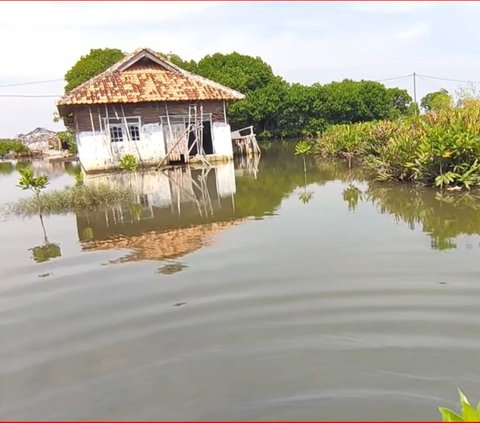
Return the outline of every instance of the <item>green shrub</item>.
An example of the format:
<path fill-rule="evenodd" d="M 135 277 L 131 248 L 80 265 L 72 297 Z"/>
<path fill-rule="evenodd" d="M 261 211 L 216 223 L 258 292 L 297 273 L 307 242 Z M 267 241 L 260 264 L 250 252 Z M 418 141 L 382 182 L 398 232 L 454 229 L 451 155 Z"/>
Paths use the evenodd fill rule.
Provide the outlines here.
<path fill-rule="evenodd" d="M 312 150 L 312 144 L 307 141 L 303 140 L 296 143 L 295 148 L 295 155 L 306 155 L 311 154 Z"/>
<path fill-rule="evenodd" d="M 476 422 L 480 421 L 480 401 L 478 404 L 476 409 L 472 407 L 465 395 L 459 390 L 461 409 L 461 413 L 460 415 L 449 409 L 444 407 L 439 407 L 439 411 L 441 415 L 443 422 Z"/>
<path fill-rule="evenodd" d="M 8 139 L 0 139 L 0 157 L 5 156 L 10 153 L 13 153 L 19 155 L 30 155 L 30 150 L 18 140 Z"/>
<path fill-rule="evenodd" d="M 121 158 L 119 166 L 120 169 L 129 171 L 133 172 L 137 170 L 138 164 L 137 160 L 135 156 L 131 154 L 126 154 Z"/>
<path fill-rule="evenodd" d="M 379 180 L 395 180 L 410 181 L 442 188 L 453 186 L 469 188 L 480 184 L 480 107 L 478 103 L 473 102 L 461 108 L 447 108 L 421 116 L 415 116 L 391 122 L 385 121 L 332 126 L 325 131 L 317 142 L 316 151 L 319 155 L 332 156 L 351 156 L 360 158 Z"/>
<path fill-rule="evenodd" d="M 71 131 L 70 129 L 65 131 L 59 132 L 57 134 L 63 146 L 65 143 L 70 154 L 75 155 L 79 154 L 78 153 L 75 134 L 72 129 Z"/>

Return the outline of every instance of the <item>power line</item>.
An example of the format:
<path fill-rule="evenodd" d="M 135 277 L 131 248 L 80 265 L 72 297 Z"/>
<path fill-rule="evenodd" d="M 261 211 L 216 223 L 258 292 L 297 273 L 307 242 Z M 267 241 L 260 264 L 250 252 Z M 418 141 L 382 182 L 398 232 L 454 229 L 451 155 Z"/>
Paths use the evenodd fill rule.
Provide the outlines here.
<path fill-rule="evenodd" d="M 13 94 L 0 94 L 0 97 L 9 98 L 47 98 L 60 97 L 63 95 L 33 95 Z"/>
<path fill-rule="evenodd" d="M 445 78 L 434 76 L 419 74 L 414 72 L 409 74 L 380 79 L 374 80 L 377 82 L 383 82 L 401 79 L 410 78 L 414 78 L 414 86 L 415 84 L 415 77 L 425 78 L 430 79 L 460 83 L 467 83 L 480 84 L 480 81 L 464 80 L 449 78 Z M 0 98 L 57 98 L 62 96 L 63 94 L 55 95 L 51 94 L 31 95 L 25 94 L 0 94 Z M 37 81 L 32 81 L 21 83 L 10 84 L 0 85 L 0 88 L 4 88 L 11 87 L 31 85 L 38 84 L 55 82 L 64 81 L 64 78 L 60 79 L 56 79 Z"/>
<path fill-rule="evenodd" d="M 446 78 L 431 76 L 421 74 L 417 74 L 417 76 L 425 78 L 438 80 L 454 82 L 461 83 L 469 83 L 480 84 L 480 81 L 464 80 L 460 80 L 456 79 Z"/>
<path fill-rule="evenodd" d="M 413 73 L 411 74 L 399 76 L 388 78 L 376 80 L 377 82 L 381 82 L 393 80 L 400 79 L 408 78 L 413 76 Z"/>
<path fill-rule="evenodd" d="M 14 87 L 18 86 L 22 86 L 38 84 L 49 83 L 55 82 L 64 81 L 63 77 L 62 79 L 56 79 L 37 81 L 31 81 L 27 82 L 19 83 L 8 84 L 0 85 L 0 88 Z"/>

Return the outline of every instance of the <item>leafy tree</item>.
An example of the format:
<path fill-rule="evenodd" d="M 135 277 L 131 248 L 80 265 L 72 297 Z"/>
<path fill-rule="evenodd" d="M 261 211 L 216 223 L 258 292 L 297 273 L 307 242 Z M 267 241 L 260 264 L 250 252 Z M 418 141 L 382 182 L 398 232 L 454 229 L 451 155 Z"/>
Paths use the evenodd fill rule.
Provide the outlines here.
<path fill-rule="evenodd" d="M 408 113 L 409 108 L 412 103 L 412 99 L 406 90 L 398 88 L 388 88 L 387 92 L 390 98 L 391 112 L 391 117 L 398 117 Z"/>
<path fill-rule="evenodd" d="M 87 55 L 81 57 L 65 75 L 65 79 L 67 83 L 65 90 L 67 93 L 79 85 L 104 71 L 117 62 L 126 56 L 120 49 L 105 48 L 103 49 L 91 49 Z"/>
<path fill-rule="evenodd" d="M 275 77 L 270 66 L 259 57 L 254 57 L 233 52 L 229 54 L 216 53 L 212 55 L 207 55 L 199 61 L 196 69 L 196 73 L 239 91 L 245 94 L 264 87 L 274 80 Z"/>
<path fill-rule="evenodd" d="M 318 135 L 326 129 L 328 125 L 342 123 L 351 123 L 394 118 L 409 113 L 413 103 L 407 91 L 396 88 L 388 89 L 378 82 L 345 80 L 322 85 L 318 84 L 307 86 L 300 84 L 289 84 L 282 77 L 274 75 L 270 66 L 258 57 L 254 57 L 233 52 L 229 54 L 217 53 L 203 57 L 197 64 L 194 60 L 186 61 L 174 53 L 160 53 L 177 66 L 237 90 L 245 94 L 246 99 L 227 106 L 232 128 L 238 128 L 253 125 L 259 137 L 265 139 L 275 137 L 279 138 Z M 67 74 L 68 90 L 101 72 L 123 57 L 123 52 L 115 49 L 96 49 L 80 59 L 77 63 Z"/>
<path fill-rule="evenodd" d="M 163 56 L 175 65 L 181 68 L 190 72 L 197 73 L 197 64 L 194 60 L 186 61 L 176 54 L 172 53 L 158 53 Z"/>
<path fill-rule="evenodd" d="M 268 84 L 263 87 L 247 93 L 245 100 L 233 104 L 229 109 L 229 113 L 232 126 L 237 127 L 247 126 L 253 124 L 256 132 L 260 134 L 263 132 L 267 132 L 273 135 L 278 135 L 278 126 L 282 113 L 282 107 L 288 94 L 289 84 L 280 77 L 274 77 Z"/>
<path fill-rule="evenodd" d="M 433 111 L 437 111 L 448 108 L 452 107 L 453 101 L 452 103 L 452 98 L 449 94 L 447 90 L 442 88 L 438 91 L 429 93 L 422 98 L 421 103 L 421 107 L 427 112 Z"/>

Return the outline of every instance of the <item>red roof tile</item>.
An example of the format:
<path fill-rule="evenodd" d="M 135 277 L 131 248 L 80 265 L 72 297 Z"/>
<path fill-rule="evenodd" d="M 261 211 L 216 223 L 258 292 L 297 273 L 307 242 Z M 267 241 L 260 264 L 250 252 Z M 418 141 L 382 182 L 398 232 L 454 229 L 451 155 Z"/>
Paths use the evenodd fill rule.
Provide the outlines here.
<path fill-rule="evenodd" d="M 158 54 L 148 49 L 141 49 L 130 54 L 107 70 L 70 91 L 57 102 L 57 106 L 120 103 L 129 103 L 169 101 L 216 100 L 236 100 L 243 99 L 244 95 L 220 84 L 179 68 Z"/>

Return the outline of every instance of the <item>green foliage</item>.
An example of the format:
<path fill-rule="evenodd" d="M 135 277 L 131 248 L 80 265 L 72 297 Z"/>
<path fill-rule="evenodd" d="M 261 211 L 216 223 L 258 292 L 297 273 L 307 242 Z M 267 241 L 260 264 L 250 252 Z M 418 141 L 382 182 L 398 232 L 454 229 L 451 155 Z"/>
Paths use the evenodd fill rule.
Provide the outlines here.
<path fill-rule="evenodd" d="M 306 86 L 299 84 L 289 84 L 280 77 L 274 77 L 263 87 L 247 93 L 245 100 L 233 104 L 229 109 L 230 121 L 235 128 L 253 124 L 257 133 L 269 134 L 267 136 L 280 138 L 301 136 L 305 137 L 318 136 L 330 125 L 344 123 L 364 122 L 379 119 L 389 119 L 408 114 L 411 102 L 411 98 L 405 90 L 395 89 L 388 89 L 381 84 L 370 81 L 356 81 L 346 80 L 323 85 L 317 84 Z"/>
<path fill-rule="evenodd" d="M 259 57 L 254 57 L 233 52 L 234 53 L 226 54 L 217 53 L 203 57 L 198 63 L 193 72 L 246 94 L 255 90 L 263 88 L 267 85 L 274 79 L 274 75 L 270 66 Z"/>
<path fill-rule="evenodd" d="M 303 140 L 296 143 L 295 148 L 295 155 L 307 155 L 312 153 L 313 149 L 312 143 L 311 143 L 307 141 Z"/>
<path fill-rule="evenodd" d="M 133 203 L 133 194 L 130 189 L 120 188 L 114 188 L 104 184 L 92 185 L 94 186 L 80 185 L 72 187 L 66 187 L 65 189 L 52 191 L 40 194 L 38 199 L 20 199 L 17 203 L 9 204 L 6 213 L 8 215 L 30 216 L 38 213 L 39 204 L 43 214 L 62 213 L 66 213 L 71 211 L 86 210 L 92 210 L 117 205 L 122 202 Z"/>
<path fill-rule="evenodd" d="M 78 151 L 76 141 L 76 137 L 74 131 L 71 129 L 67 129 L 69 130 L 58 132 L 57 134 L 62 144 L 62 145 L 66 145 L 68 150 L 70 154 L 74 155 L 78 155 Z"/>
<path fill-rule="evenodd" d="M 65 92 L 67 93 L 84 82 L 101 73 L 126 56 L 120 49 L 105 48 L 103 49 L 91 49 L 89 53 L 81 57 L 65 75 L 65 80 L 67 84 L 65 87 Z"/>
<path fill-rule="evenodd" d="M 38 196 L 41 190 L 45 189 L 48 182 L 48 175 L 41 175 L 36 178 L 33 174 L 33 170 L 30 168 L 25 168 L 19 170 L 20 177 L 18 186 L 25 190 L 30 190 Z"/>
<path fill-rule="evenodd" d="M 137 170 L 138 164 L 137 160 L 135 156 L 131 154 L 125 154 L 121 159 L 119 164 L 119 168 L 123 170 L 127 170 L 128 171 L 133 172 Z"/>
<path fill-rule="evenodd" d="M 163 56 L 172 63 L 177 66 L 190 72 L 196 73 L 197 71 L 197 64 L 194 60 L 186 61 L 184 60 L 179 56 L 173 53 L 160 53 L 162 52 L 158 53 Z"/>
<path fill-rule="evenodd" d="M 443 422 L 476 422 L 480 421 L 480 402 L 478 403 L 477 408 L 474 408 L 469 402 L 466 396 L 459 390 L 460 401 L 461 407 L 461 414 L 458 414 L 451 410 L 447 408 L 443 407 L 439 407 L 439 411 L 441 415 Z"/>
<path fill-rule="evenodd" d="M 453 100 L 446 89 L 442 89 L 436 92 L 432 92 L 424 96 L 421 101 L 421 107 L 427 112 L 436 112 L 445 109 L 447 109 L 453 106 Z"/>
<path fill-rule="evenodd" d="M 0 139 L 0 157 L 5 156 L 8 154 L 12 153 L 16 155 L 30 155 L 30 150 L 18 140 L 12 139 Z"/>
<path fill-rule="evenodd" d="M 194 60 L 186 61 L 174 53 L 160 53 L 177 66 L 242 92 L 246 98 L 228 106 L 229 119 L 233 129 L 253 125 L 260 139 L 318 136 L 331 124 L 363 122 L 374 120 L 395 118 L 411 113 L 411 98 L 406 90 L 395 88 L 390 89 L 378 82 L 346 80 L 323 85 L 315 84 L 308 86 L 300 84 L 289 84 L 282 78 L 274 74 L 271 67 L 259 57 L 254 57 L 233 52 L 229 54 L 217 53 L 203 57 L 197 64 Z M 120 50 L 112 49 L 95 49 L 81 59 L 66 75 L 67 84 L 66 91 L 93 77 L 124 57 Z"/>
<path fill-rule="evenodd" d="M 480 167 L 478 161 L 480 157 L 480 107 L 475 104 L 467 107 L 442 109 L 433 114 L 407 118 L 391 122 L 385 121 L 334 126 L 327 129 L 317 143 L 316 151 L 323 155 L 342 155 L 346 153 L 362 158 L 363 162 L 375 175 L 380 180 L 397 180 L 410 181 L 445 188 L 453 186 L 469 188 L 480 184 Z"/>

